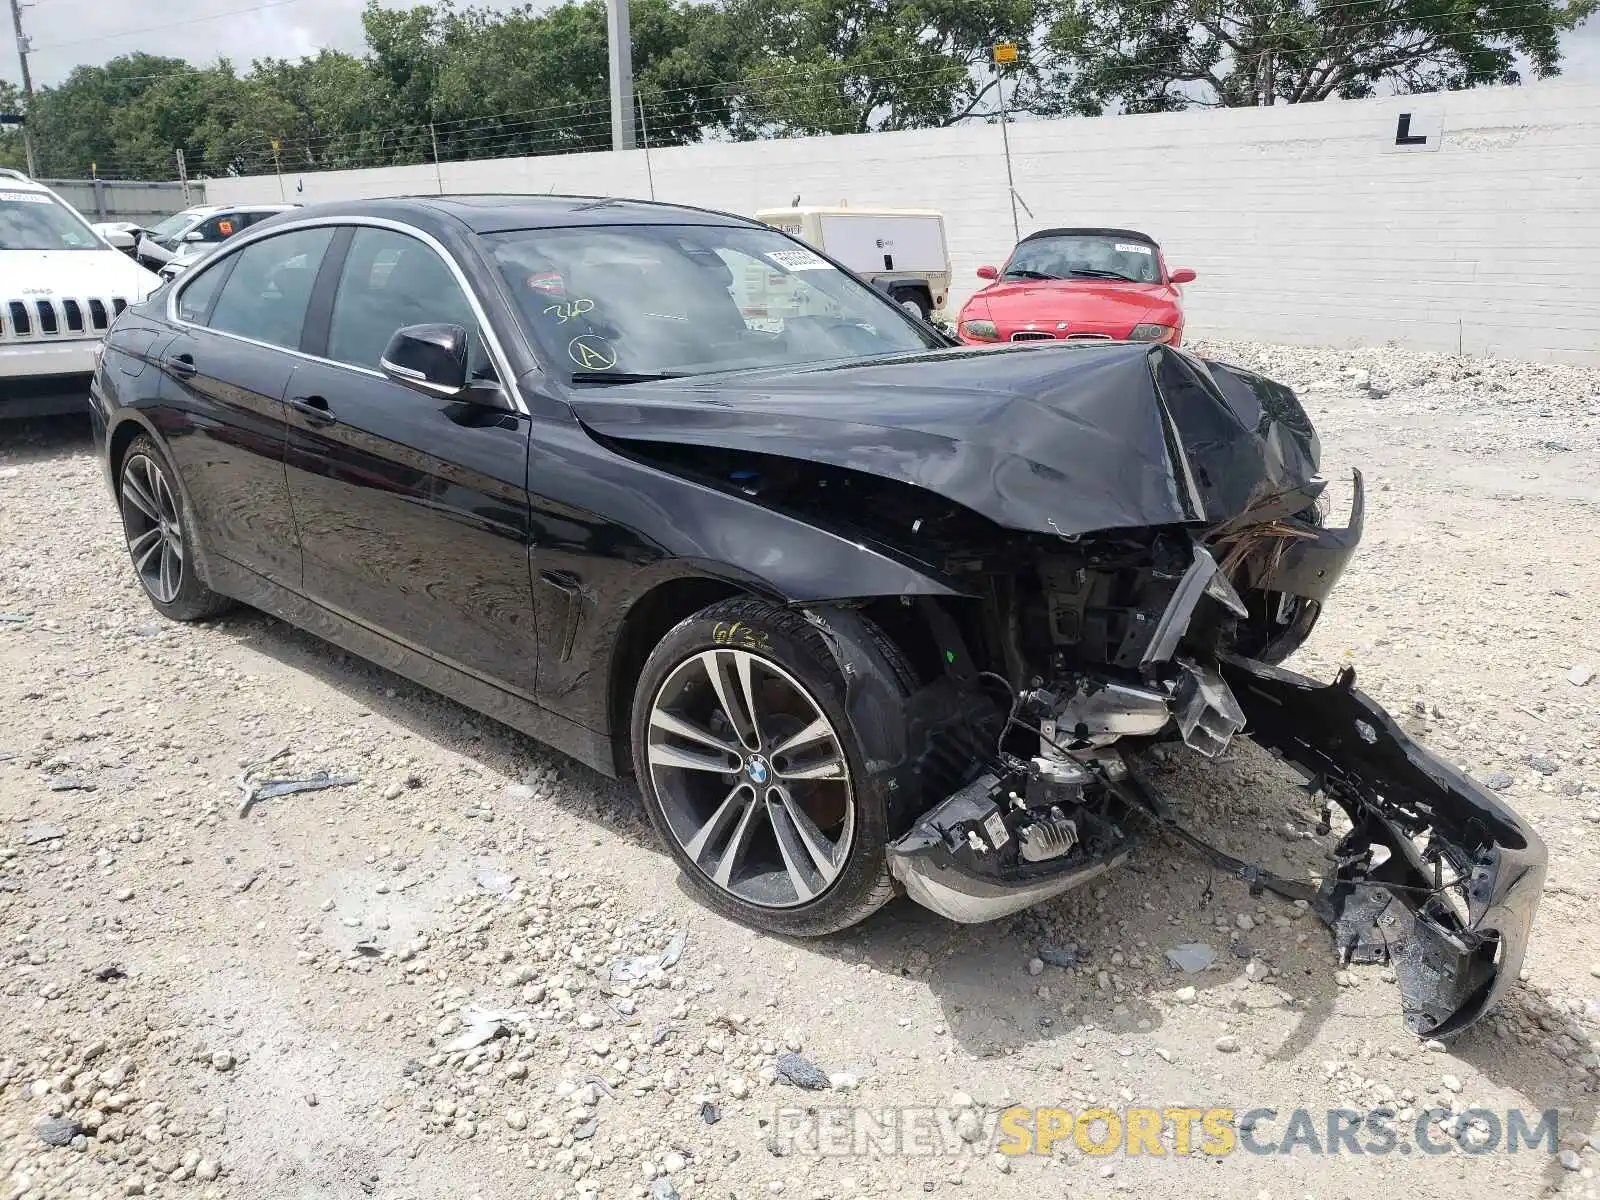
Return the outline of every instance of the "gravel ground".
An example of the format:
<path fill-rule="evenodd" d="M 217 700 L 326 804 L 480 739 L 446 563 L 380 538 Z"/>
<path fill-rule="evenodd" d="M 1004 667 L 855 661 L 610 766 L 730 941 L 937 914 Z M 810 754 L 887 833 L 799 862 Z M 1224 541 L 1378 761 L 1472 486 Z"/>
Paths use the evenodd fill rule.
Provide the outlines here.
<path fill-rule="evenodd" d="M 1534 821 L 1552 850 L 1549 879 L 1521 983 L 1494 1017 L 1447 1048 L 1408 1036 L 1384 968 L 1337 969 L 1326 932 L 1286 903 L 1249 894 L 1179 847 L 1151 843 L 1100 885 L 995 926 L 960 928 L 898 901 L 858 930 L 823 942 L 791 943 L 728 924 L 691 901 L 627 788 L 264 616 L 242 612 L 201 628 L 163 623 L 138 593 L 84 428 L 74 421 L 5 427 L 0 456 L 0 1167 L 10 1197 L 603 1197 L 1095 1196 L 1123 1192 L 1158 1196 L 1597 1195 L 1600 1015 L 1600 681 L 1576 683 L 1600 667 L 1600 372 L 1380 351 L 1317 351 L 1227 344 L 1214 355 L 1268 370 L 1300 389 L 1323 435 L 1330 475 L 1360 464 L 1370 482 L 1367 541 L 1295 667 L 1323 678 L 1353 662 L 1367 691 Z M 1050 1154 L 999 1160 L 984 1137 L 1008 1106 L 1279 1108 L 1257 1140 L 1281 1140 L 1292 1109 L 1396 1107 L 1403 1129 L 1431 1106 L 1445 1107 L 1444 1153 L 1094 1156 L 1064 1138 Z M 1226 847 L 1304 876 L 1327 849 L 1284 771 L 1244 743 L 1215 767 L 1181 757 L 1155 766 L 1181 811 Z M 861 1157 L 811 1154 L 799 1115 L 846 1107 L 934 1106 L 945 1135 Z M 1560 1110 L 1559 1148 L 1479 1153 L 1467 1109 Z M 266 775 L 325 769 L 360 782 L 258 802 L 240 818 L 240 773 L 283 750 Z M 1213 966 L 1185 976 L 1163 958 L 1183 942 L 1216 947 Z M 471 1046 L 479 1008 L 501 1011 L 503 1036 Z M 628 983 L 611 981 L 616 959 L 665 954 Z"/>

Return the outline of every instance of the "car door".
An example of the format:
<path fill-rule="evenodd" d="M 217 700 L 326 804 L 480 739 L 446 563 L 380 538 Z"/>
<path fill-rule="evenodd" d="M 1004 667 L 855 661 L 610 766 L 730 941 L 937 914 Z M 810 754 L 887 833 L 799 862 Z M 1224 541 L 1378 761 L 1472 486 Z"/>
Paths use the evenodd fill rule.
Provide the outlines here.
<path fill-rule="evenodd" d="M 179 332 L 163 353 L 161 393 L 164 404 L 175 411 L 168 447 L 191 499 L 198 530 L 206 548 L 287 588 L 300 588 L 301 558 L 290 506 L 285 468 L 285 394 L 293 374 L 316 276 L 335 232 L 328 226 L 291 231 L 265 238 L 198 270 L 177 286 L 174 311 Z"/>
<path fill-rule="evenodd" d="M 476 374 L 486 379 L 495 373 L 481 335 L 480 319 L 460 278 L 436 247 L 417 236 L 386 227 L 356 226 L 342 234 L 337 271 L 330 260 L 302 349 L 322 360 L 297 370 L 289 398 L 287 462 L 290 497 L 302 548 L 304 592 L 311 600 L 410 647 L 531 700 L 535 692 L 537 649 L 529 568 L 529 507 L 525 488 L 529 434 L 527 416 L 426 395 L 384 377 L 378 363 L 394 331 L 406 325 L 438 322 L 462 325 L 474 336 Z"/>

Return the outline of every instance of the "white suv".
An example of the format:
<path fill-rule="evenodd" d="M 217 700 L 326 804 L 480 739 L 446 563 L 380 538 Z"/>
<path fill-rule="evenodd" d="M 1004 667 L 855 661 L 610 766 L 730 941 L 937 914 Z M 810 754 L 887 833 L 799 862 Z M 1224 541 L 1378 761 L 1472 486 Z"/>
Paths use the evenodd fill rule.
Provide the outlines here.
<path fill-rule="evenodd" d="M 95 368 L 100 341 L 114 320 L 128 305 L 142 300 L 161 284 L 157 277 L 99 238 L 83 217 L 46 187 L 13 170 L 0 167 L 0 419 L 87 411 L 89 381 Z"/>

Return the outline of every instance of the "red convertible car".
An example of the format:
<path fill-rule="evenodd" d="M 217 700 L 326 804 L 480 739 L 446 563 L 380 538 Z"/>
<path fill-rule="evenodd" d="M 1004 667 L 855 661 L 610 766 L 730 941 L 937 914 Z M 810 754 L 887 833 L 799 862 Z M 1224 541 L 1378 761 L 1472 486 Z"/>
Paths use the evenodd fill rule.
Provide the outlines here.
<path fill-rule="evenodd" d="M 1180 345 L 1184 326 L 1180 285 L 1196 279 L 1193 270 L 1168 271 L 1159 246 L 1148 236 L 1128 229 L 1044 229 L 1020 241 L 1004 268 L 980 267 L 979 277 L 993 282 L 970 299 L 961 311 L 957 330 L 962 341 L 971 345 L 1039 340 L 1116 340 Z"/>

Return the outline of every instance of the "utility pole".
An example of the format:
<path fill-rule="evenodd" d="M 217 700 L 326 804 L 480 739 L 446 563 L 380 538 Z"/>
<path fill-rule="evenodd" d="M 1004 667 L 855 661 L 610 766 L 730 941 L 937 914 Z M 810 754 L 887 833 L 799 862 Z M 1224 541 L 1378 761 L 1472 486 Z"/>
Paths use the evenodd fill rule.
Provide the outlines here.
<path fill-rule="evenodd" d="M 30 125 L 26 122 L 32 117 L 33 91 L 28 57 L 30 46 L 22 26 L 20 0 L 10 0 L 10 5 L 21 72 L 23 91 L 28 110 L 23 125 L 23 137 L 28 173 L 30 177 L 37 178 L 39 173 Z"/>
<path fill-rule="evenodd" d="M 1014 240 L 1020 241 L 1020 223 L 1017 210 L 1017 195 L 1014 181 L 1008 129 L 1009 119 L 1004 87 L 1005 77 L 1005 67 L 1017 63 L 1019 53 L 1017 45 L 1012 42 L 999 42 L 993 48 L 994 67 L 1004 154 L 1006 167 L 1007 183 L 1014 229 Z"/>
<path fill-rule="evenodd" d="M 183 205 L 186 209 L 191 206 L 191 191 L 184 154 L 182 148 L 175 148 L 175 155 L 176 167 L 182 192 Z"/>
<path fill-rule="evenodd" d="M 614 150 L 631 150 L 635 148 L 633 80 L 630 13 L 628 0 L 606 0 L 608 33 L 611 116 Z M 14 9 L 18 0 L 12 0 Z"/>

